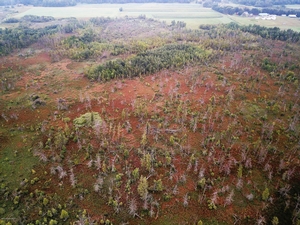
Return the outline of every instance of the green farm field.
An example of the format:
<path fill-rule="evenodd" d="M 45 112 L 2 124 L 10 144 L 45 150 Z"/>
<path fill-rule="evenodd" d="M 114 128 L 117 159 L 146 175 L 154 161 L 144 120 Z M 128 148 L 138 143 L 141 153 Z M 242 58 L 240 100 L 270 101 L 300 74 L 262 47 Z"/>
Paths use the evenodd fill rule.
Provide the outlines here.
<path fill-rule="evenodd" d="M 151 18 L 171 23 L 172 20 L 178 20 L 186 22 L 188 28 L 197 29 L 200 24 L 217 24 L 235 22 L 241 25 L 257 24 L 268 27 L 278 27 L 282 29 L 292 29 L 300 32 L 300 19 L 294 19 L 281 17 L 277 17 L 277 21 L 269 20 L 256 20 L 252 17 L 248 18 L 237 16 L 226 15 L 216 12 L 209 8 L 205 8 L 198 4 L 180 4 L 146 3 L 144 4 L 91 4 L 80 4 L 74 7 L 65 7 L 61 8 L 53 7 L 26 7 L 18 8 L 19 13 L 13 15 L 13 17 L 20 18 L 26 15 L 48 16 L 52 16 L 56 18 L 76 17 L 77 18 L 106 17 L 111 17 L 111 18 L 128 16 L 129 17 L 137 17 L 144 14 L 147 18 Z M 121 12 L 118 10 L 122 7 L 123 11 Z"/>
<path fill-rule="evenodd" d="M 202 7 L 200 4 L 169 4 L 149 3 L 147 4 L 99 4 L 95 5 L 85 4 L 80 4 L 74 7 L 66 7 L 62 8 L 50 7 L 26 7 L 18 8 L 19 13 L 11 15 L 13 16 L 11 17 L 20 18 L 26 15 L 48 16 L 52 16 L 56 18 L 76 17 L 77 18 L 106 17 L 111 17 L 111 18 L 128 16 L 129 17 L 137 17 L 144 14 L 147 18 L 151 18 L 171 23 L 172 20 L 178 20 L 186 22 L 188 28 L 197 29 L 200 24 L 216 24 L 233 22 L 232 20 L 225 15 L 214 11 L 211 9 Z M 122 7 L 123 11 L 121 12 L 118 10 Z"/>
<path fill-rule="evenodd" d="M 72 7 L 65 7 L 61 8 L 57 7 L 29 7 L 25 12 L 15 15 L 15 17 L 21 17 L 25 15 L 52 16 L 57 18 L 66 17 L 73 17 L 84 18 L 89 17 L 108 16 L 113 17 L 132 16 L 139 15 L 143 14 L 149 17 L 154 17 L 153 14 L 166 14 L 171 13 L 172 18 L 182 17 L 190 15 L 190 13 L 194 14 L 198 17 L 222 17 L 222 14 L 216 12 L 208 8 L 204 8 L 198 4 L 166 4 L 150 3 L 148 4 L 84 4 L 80 4 L 76 6 Z M 118 9 L 122 7 L 123 11 L 121 13 Z"/>
<path fill-rule="evenodd" d="M 239 24 L 240 25 L 245 25 L 254 24 L 267 27 L 278 27 L 281 29 L 285 30 L 290 29 L 300 32 L 300 20 L 296 18 L 292 18 L 286 17 L 277 16 L 277 19 L 275 20 L 268 20 L 256 19 L 252 17 L 248 17 L 232 16 L 228 15 L 228 20 L 230 20 Z"/>
<path fill-rule="evenodd" d="M 48 16 L 52 16 L 56 18 L 77 17 L 75 18 L 106 17 L 111 17 L 111 18 L 128 16 L 129 17 L 137 17 L 140 15 L 144 15 L 148 18 L 152 18 L 170 23 L 173 20 L 185 21 L 187 23 L 187 27 L 194 29 L 198 28 L 200 24 L 216 24 L 233 22 L 226 15 L 216 12 L 211 9 L 202 7 L 200 4 L 169 4 L 150 3 L 146 4 L 103 4 L 93 5 L 81 4 L 74 7 L 55 8 L 49 7 L 30 7 L 21 13 L 16 14 L 12 17 L 20 18 L 26 15 Z M 118 11 L 120 7 L 124 8 L 122 12 Z"/>

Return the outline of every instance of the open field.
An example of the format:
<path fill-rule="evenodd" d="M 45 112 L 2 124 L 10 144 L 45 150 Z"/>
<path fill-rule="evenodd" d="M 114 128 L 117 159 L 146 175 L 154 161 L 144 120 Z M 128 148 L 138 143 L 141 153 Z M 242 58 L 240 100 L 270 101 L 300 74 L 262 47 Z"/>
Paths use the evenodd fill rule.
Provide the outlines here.
<path fill-rule="evenodd" d="M 266 20 L 258 19 L 258 20 L 252 17 L 248 17 L 232 16 L 228 15 L 227 17 L 234 22 L 235 22 L 241 25 L 245 25 L 254 24 L 267 27 L 278 27 L 282 29 L 291 29 L 300 32 L 300 20 L 296 18 L 283 17 L 277 16 L 277 19 L 275 20 Z"/>
<path fill-rule="evenodd" d="M 185 21 L 188 27 L 195 29 L 201 24 L 211 23 L 216 24 L 225 22 L 232 22 L 223 15 L 208 8 L 204 8 L 199 4 L 164 4 L 151 3 L 147 4 L 112 4 L 90 5 L 86 5 L 82 4 L 75 7 L 56 8 L 32 7 L 28 8 L 28 10 L 22 13 L 14 15 L 14 17 L 19 18 L 25 16 L 25 15 L 52 16 L 56 18 L 69 17 L 83 18 L 98 17 L 111 17 L 111 18 L 128 16 L 131 17 L 137 17 L 140 15 L 144 15 L 148 18 L 163 20 L 170 22 L 173 20 L 178 20 Z M 122 6 L 123 12 L 118 11 Z"/>
<path fill-rule="evenodd" d="M 277 17 L 277 21 L 264 20 L 266 21 L 256 20 L 253 18 L 247 18 L 236 16 L 225 15 L 214 11 L 211 9 L 202 7 L 200 4 L 174 4 L 152 3 L 148 3 L 146 4 L 100 4 L 96 5 L 82 4 L 72 7 L 57 8 L 55 7 L 21 7 L 17 8 L 20 13 L 14 13 L 11 17 L 20 18 L 26 15 L 51 16 L 58 18 L 74 17 L 79 18 L 104 17 L 111 17 L 111 18 L 128 16 L 129 17 L 137 17 L 144 14 L 147 18 L 151 18 L 166 22 L 170 24 L 172 20 L 181 21 L 186 22 L 188 28 L 197 29 L 200 24 L 218 24 L 236 22 L 243 25 L 256 24 L 268 27 L 278 27 L 282 29 L 292 29 L 300 32 L 300 20 L 296 19 Z M 124 8 L 122 12 L 118 11 L 120 7 Z M 5 27 L 2 23 L 1 27 Z"/>
<path fill-rule="evenodd" d="M 47 16 L 52 16 L 56 18 L 69 17 L 83 18 L 98 17 L 102 16 L 111 18 L 128 16 L 129 17 L 137 17 L 144 14 L 147 18 L 151 18 L 171 23 L 172 20 L 178 20 L 186 22 L 188 28 L 197 29 L 200 24 L 215 24 L 232 22 L 232 20 L 227 18 L 227 16 L 223 15 L 208 8 L 204 8 L 199 4 L 166 4 L 151 3 L 147 4 L 112 4 L 90 5 L 82 4 L 74 7 L 58 8 L 28 7 L 26 11 L 12 16 L 18 18 L 28 15 Z M 118 11 L 122 6 L 123 12 Z"/>
<path fill-rule="evenodd" d="M 295 4 L 297 5 L 286 5 L 286 8 L 295 9 L 300 9 L 300 4 Z"/>
<path fill-rule="evenodd" d="M 161 17 L 174 18 L 174 19 L 187 17 L 192 13 L 194 17 L 201 17 L 215 18 L 222 17 L 222 15 L 210 9 L 204 8 L 198 4 L 160 4 L 152 3 L 148 4 L 110 4 L 88 5 L 81 4 L 74 7 L 66 7 L 62 8 L 48 7 L 49 8 L 41 7 L 33 7 L 24 12 L 14 16 L 20 18 L 25 15 L 52 16 L 58 18 L 67 17 L 88 18 L 93 17 L 108 16 L 113 18 L 116 17 L 128 16 L 145 15 L 150 18 L 158 17 L 159 18 Z M 122 6 L 123 12 L 118 11 Z M 160 17 L 156 15 L 161 14 Z"/>

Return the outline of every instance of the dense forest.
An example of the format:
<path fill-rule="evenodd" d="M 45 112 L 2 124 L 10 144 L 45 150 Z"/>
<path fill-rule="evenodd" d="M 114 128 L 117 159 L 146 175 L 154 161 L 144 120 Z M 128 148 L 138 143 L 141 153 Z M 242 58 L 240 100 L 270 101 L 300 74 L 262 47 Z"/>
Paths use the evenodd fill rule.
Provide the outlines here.
<path fill-rule="evenodd" d="M 262 7 L 267 7 L 275 5 L 283 5 L 296 4 L 300 4 L 300 1 L 298 0 L 235 0 L 232 2 L 235 2 L 239 4 L 249 5 L 253 6 Z"/>
<path fill-rule="evenodd" d="M 226 25 L 229 28 L 242 30 L 244 32 L 248 32 L 256 35 L 260 35 L 261 37 L 270 39 L 275 40 L 288 41 L 294 43 L 298 43 L 300 40 L 300 33 L 294 31 L 290 29 L 286 30 L 281 30 L 277 27 L 270 28 L 262 27 L 264 26 L 254 25 L 242 26 L 235 23 L 230 23 Z"/>
<path fill-rule="evenodd" d="M 0 29 L 0 56 L 9 54 L 10 53 L 15 49 L 23 48 L 28 46 L 33 43 L 34 43 L 40 38 L 45 35 L 53 34 L 54 33 L 58 31 L 58 26 L 56 25 L 52 25 L 54 26 L 48 26 L 44 28 L 36 29 L 25 27 L 20 27 L 12 29 L 7 28 L 5 29 Z"/>
<path fill-rule="evenodd" d="M 44 7 L 51 6 L 61 7 L 66 6 L 72 6 L 76 5 L 76 1 L 74 0 L 41 0 L 43 1 L 35 0 L 11 0 L 13 1 L 7 0 L 0 0 L 0 5 L 12 5 L 21 4 L 39 6 L 46 6 Z"/>
<path fill-rule="evenodd" d="M 254 15 L 258 15 L 260 13 L 267 13 L 280 16 L 284 14 L 284 15 L 288 15 L 293 14 L 298 16 L 296 17 L 300 17 L 300 10 L 295 9 L 281 8 L 254 8 L 256 7 L 251 8 L 243 7 L 223 6 L 217 5 L 213 5 L 212 8 L 214 10 L 221 13 L 226 14 L 232 15 L 234 14 L 241 15 L 245 12 L 247 12 Z"/>
<path fill-rule="evenodd" d="M 12 52 L 13 50 L 27 47 L 32 44 L 37 42 L 41 37 L 48 36 L 55 33 L 71 33 L 77 27 L 83 26 L 77 22 L 77 20 L 73 18 L 69 19 L 67 24 L 58 24 L 42 27 L 44 28 L 37 28 L 37 29 L 29 27 L 28 23 L 43 23 L 56 20 L 50 16 L 41 16 L 27 15 L 19 19 L 13 18 L 6 19 L 3 23 L 20 23 L 19 27 L 13 28 L 6 28 L 4 29 L 0 28 L 0 56 L 6 55 Z"/>
<path fill-rule="evenodd" d="M 171 45 L 166 45 L 163 47 L 137 54 L 137 55 L 129 60 L 125 61 L 123 60 L 111 61 L 104 65 L 100 65 L 90 69 L 86 74 L 91 79 L 101 81 L 106 81 L 111 79 L 120 78 L 131 78 L 137 76 L 155 73 L 164 69 L 168 69 L 172 68 L 181 67 L 195 61 L 199 62 L 204 60 L 208 60 L 209 56 L 209 53 L 207 53 L 201 49 L 194 46 L 181 44 Z"/>
<path fill-rule="evenodd" d="M 245 12 L 247 12 L 254 15 L 258 15 L 260 13 L 265 13 L 272 14 L 280 16 L 284 14 L 284 15 L 288 15 L 293 14 L 298 16 L 296 17 L 300 17 L 300 10 L 295 9 L 281 8 L 254 8 L 256 7 L 251 8 L 243 7 L 223 6 L 218 5 L 214 5 L 213 4 L 212 9 L 221 13 L 226 14 L 232 15 L 234 14 L 241 15 Z"/>

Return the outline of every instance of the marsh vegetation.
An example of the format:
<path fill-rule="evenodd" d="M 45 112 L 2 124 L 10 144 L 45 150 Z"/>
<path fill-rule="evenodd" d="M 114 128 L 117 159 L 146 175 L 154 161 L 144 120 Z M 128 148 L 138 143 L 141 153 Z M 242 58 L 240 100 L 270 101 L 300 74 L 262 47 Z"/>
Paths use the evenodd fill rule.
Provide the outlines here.
<path fill-rule="evenodd" d="M 175 21 L 169 24 L 142 16 L 134 18 L 113 18 L 101 17 L 84 20 L 72 18 L 61 20 L 51 20 L 51 26 L 37 27 L 35 21 L 28 27 L 1 29 L 0 121 L 0 224 L 181 224 L 185 222 L 189 224 L 298 224 L 300 220 L 299 140 L 300 136 L 299 75 L 300 69 L 299 32 L 286 32 L 283 39 L 271 37 L 282 34 L 280 30 L 261 27 L 244 27 L 233 24 L 225 25 L 205 25 L 193 30 L 185 28 L 185 21 Z"/>

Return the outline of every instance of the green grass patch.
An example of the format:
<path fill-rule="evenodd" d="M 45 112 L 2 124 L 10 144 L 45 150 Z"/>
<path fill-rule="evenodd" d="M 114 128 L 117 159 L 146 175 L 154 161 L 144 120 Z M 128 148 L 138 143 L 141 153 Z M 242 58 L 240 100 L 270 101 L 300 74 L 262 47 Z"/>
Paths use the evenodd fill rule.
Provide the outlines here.
<path fill-rule="evenodd" d="M 153 17 L 159 19 L 164 19 L 164 18 L 168 19 L 172 18 L 181 19 L 192 19 L 209 18 L 219 18 L 223 17 L 222 14 L 210 12 L 194 13 L 182 13 L 178 14 L 173 12 L 166 12 L 162 13 L 157 13 L 153 14 Z"/>
<path fill-rule="evenodd" d="M 202 219 L 203 223 L 203 224 L 208 225 L 228 225 L 228 223 L 221 221 L 219 221 L 215 219 Z"/>
<path fill-rule="evenodd" d="M 30 147 L 31 140 L 29 136 L 19 131 L 13 131 L 9 133 L 11 135 L 8 139 L 8 143 L 1 148 L 0 153 L 0 175 L 4 182 L 8 184 L 10 189 L 14 189 L 19 187 L 21 181 L 26 178 L 30 177 L 31 170 L 38 162 L 37 158 L 33 156 Z"/>
<path fill-rule="evenodd" d="M 250 120 L 256 118 L 261 118 L 265 116 L 266 114 L 266 110 L 262 109 L 261 107 L 254 103 L 247 103 L 241 110 L 245 119 Z"/>

